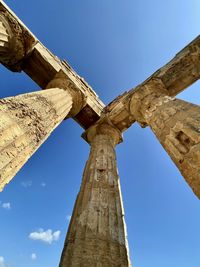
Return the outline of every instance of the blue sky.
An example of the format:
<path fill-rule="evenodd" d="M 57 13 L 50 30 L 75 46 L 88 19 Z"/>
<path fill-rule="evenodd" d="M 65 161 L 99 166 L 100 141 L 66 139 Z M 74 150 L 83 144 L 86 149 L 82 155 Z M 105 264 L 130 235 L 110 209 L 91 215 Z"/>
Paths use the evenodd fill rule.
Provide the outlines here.
<path fill-rule="evenodd" d="M 199 34 L 200 16 L 200 0 L 183 1 L 179 0 L 162 1 L 158 0 L 100 0 L 61 0 L 56 2 L 52 0 L 18 1 L 7 0 L 6 2 L 39 39 L 56 55 L 68 61 L 77 72 L 91 85 L 106 104 L 118 95 L 140 83 L 155 71 L 166 63 L 180 50 Z M 134 267 L 200 267 L 200 261 L 200 206 L 199 202 L 149 128 L 142 129 L 135 123 L 124 135 L 124 142 L 117 147 L 118 164 L 125 209 L 131 258 Z M 72 119 L 62 123 L 26 164 L 0 195 L 0 267 L 54 267 L 58 264 L 75 198 L 79 188 L 83 169 L 89 153 L 89 146 L 80 136 L 83 131 Z M 13 74 L 0 65 L 1 98 L 38 90 L 38 86 L 24 74 Z M 200 105 L 199 82 L 197 82 L 177 97 Z"/>

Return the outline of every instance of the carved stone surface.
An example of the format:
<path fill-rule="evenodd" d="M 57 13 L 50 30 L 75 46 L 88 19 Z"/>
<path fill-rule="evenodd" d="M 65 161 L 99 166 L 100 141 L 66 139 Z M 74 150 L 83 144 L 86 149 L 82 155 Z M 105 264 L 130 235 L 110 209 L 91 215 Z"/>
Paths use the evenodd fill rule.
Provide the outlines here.
<path fill-rule="evenodd" d="M 71 110 L 72 106 L 72 98 L 70 94 L 63 90 L 56 88 L 42 91 L 6 98 L 0 100 L 0 192 L 4 187 L 8 183 L 24 164 L 46 139 L 54 129 L 58 126 Z"/>
<path fill-rule="evenodd" d="M 77 88 L 84 97 L 85 104 L 77 115 L 73 117 L 84 129 L 88 128 L 99 119 L 104 106 L 105 106 L 98 96 L 87 82 L 75 72 L 71 66 L 64 60 L 60 59 L 49 51 L 33 34 L 4 2 L 0 0 L 0 22 L 3 21 L 3 29 L 0 23 L 0 31 L 7 32 L 8 36 L 8 44 L 6 40 L 0 41 L 0 62 L 10 70 L 15 71 L 23 71 L 27 74 L 42 88 L 46 88 L 49 83 L 57 74 L 62 72 L 65 79 L 73 88 Z M 0 35 L 0 39 L 5 38 Z M 74 111 L 72 111 L 73 115 Z"/>
<path fill-rule="evenodd" d="M 26 27 L 6 5 L 3 1 L 0 1 L 0 62 L 13 71 L 25 71 L 41 88 L 57 88 L 0 100 L 0 191 L 6 185 L 34 152 L 40 146 L 53 130 L 65 117 L 72 116 L 85 129 L 90 129 L 84 133 L 84 137 L 91 145 L 91 153 L 84 172 L 82 184 L 77 198 L 61 258 L 60 267 L 86 267 L 91 266 L 106 267 L 115 266 L 121 267 L 130 266 L 119 180 L 116 164 L 115 147 L 121 140 L 121 133 L 131 126 L 136 120 L 142 127 L 150 126 L 197 196 L 200 197 L 200 107 L 174 98 L 174 96 L 199 79 L 200 75 L 200 36 L 182 50 L 168 63 L 157 71 L 140 85 L 118 97 L 105 108 L 103 104 L 91 87 L 72 69 L 66 61 L 62 61 L 50 52 Z"/>
<path fill-rule="evenodd" d="M 47 89 L 50 88 L 60 88 L 65 90 L 68 92 L 69 92 L 73 99 L 73 105 L 68 115 L 68 117 L 73 117 L 77 115 L 86 103 L 86 100 L 84 95 L 74 84 L 71 80 L 66 77 L 63 72 L 59 72 L 59 73 L 55 75 L 55 76 L 49 83 L 46 87 Z"/>
<path fill-rule="evenodd" d="M 196 105 L 177 99 L 165 95 L 165 88 L 162 82 L 156 79 L 150 82 L 135 93 L 130 102 L 130 110 L 134 115 L 135 119 L 143 126 L 149 125 L 163 146 L 177 166 L 196 195 L 200 198 L 200 107 Z"/>
<path fill-rule="evenodd" d="M 130 96 L 128 105 L 128 109 L 130 113 L 140 124 L 143 127 L 147 126 L 147 121 L 146 116 L 149 116 L 146 114 L 151 114 L 156 107 L 158 105 L 162 105 L 162 103 L 163 99 L 167 99 L 171 97 L 167 96 L 167 91 L 165 87 L 160 79 L 156 79 L 154 78 L 147 83 L 142 86 L 137 90 L 134 90 L 132 94 Z M 160 101 L 157 100 L 160 99 Z"/>
<path fill-rule="evenodd" d="M 122 131 L 124 131 L 132 125 L 135 121 L 134 115 L 130 112 L 129 107 L 130 107 L 129 103 L 133 95 L 140 90 L 142 91 L 141 94 L 143 94 L 145 87 L 155 83 L 155 81 L 160 81 L 160 84 L 162 84 L 165 91 L 165 95 L 173 97 L 175 96 L 189 86 L 200 78 L 200 36 L 199 36 L 189 44 L 181 51 L 168 63 L 157 71 L 151 76 L 141 84 L 129 91 L 119 96 L 110 103 L 105 109 L 107 115 L 112 122 L 116 127 Z"/>
<path fill-rule="evenodd" d="M 146 117 L 148 124 L 156 135 L 158 139 L 161 143 L 170 156 L 177 166 L 185 179 L 192 189 L 196 195 L 200 198 L 200 107 L 184 101 L 177 99 L 171 99 L 164 97 L 157 99 L 154 103 L 154 109 L 153 105 L 150 113 L 146 112 Z"/>
<path fill-rule="evenodd" d="M 91 150 L 89 159 L 86 165 L 80 190 L 76 202 L 67 235 L 59 267 L 73 267 L 77 266 L 86 267 L 90 266 L 107 267 L 114 266 L 119 267 L 126 267 L 130 265 L 124 218 L 124 214 L 118 174 L 116 164 L 115 146 L 121 139 L 119 132 L 109 125 L 101 124 L 97 131 L 91 128 L 92 132 L 87 132 L 87 139 L 91 144 Z"/>
<path fill-rule="evenodd" d="M 196 38 L 176 55 L 171 61 L 161 68 L 155 73 L 151 77 L 160 78 L 165 86 L 170 96 L 175 96 L 200 78 L 200 36 Z"/>
<path fill-rule="evenodd" d="M 22 28 L 21 27 L 17 20 L 11 16 L 9 12 L 0 10 L 0 62 L 13 71 L 20 71 L 21 69 L 20 65 L 20 61 L 26 56 L 31 46 L 34 42 L 34 39 L 28 35 L 27 31 Z"/>

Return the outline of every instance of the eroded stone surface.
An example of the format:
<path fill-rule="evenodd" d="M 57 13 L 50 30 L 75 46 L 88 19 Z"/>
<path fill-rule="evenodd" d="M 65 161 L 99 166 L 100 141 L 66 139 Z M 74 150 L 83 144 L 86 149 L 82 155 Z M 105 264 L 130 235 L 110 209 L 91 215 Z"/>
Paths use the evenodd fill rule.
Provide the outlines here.
<path fill-rule="evenodd" d="M 168 99 L 167 100 L 163 99 L 162 105 L 158 105 L 152 113 L 147 115 L 148 119 L 148 123 L 165 149 L 168 153 L 179 169 L 185 179 L 192 189 L 196 195 L 200 198 L 200 107 L 184 101 L 177 99 L 172 100 Z M 161 102 L 161 100 L 157 100 L 157 102 Z"/>
<path fill-rule="evenodd" d="M 50 134 L 62 121 L 68 114 L 72 107 L 72 98 L 70 94 L 63 90 L 57 88 L 53 89 L 21 95 L 14 97 L 5 98 L 0 100 L 0 191 L 7 184 L 37 149 L 46 139 Z"/>
<path fill-rule="evenodd" d="M 160 80 L 154 80 L 133 95 L 130 104 L 130 110 L 134 115 L 135 119 L 143 126 L 150 126 L 163 146 L 177 166 L 184 177 L 196 195 L 200 198 L 200 107 L 196 105 L 177 99 L 165 95 L 165 88 Z"/>
<path fill-rule="evenodd" d="M 10 13 L 5 10 L 0 10 L 0 62 L 4 65 L 10 69 L 14 71 L 20 71 L 21 69 L 20 65 L 20 61 L 27 55 L 29 50 L 34 42 L 35 42 L 34 38 L 30 37 L 26 30 L 22 28 L 18 22 Z"/>
<path fill-rule="evenodd" d="M 86 267 L 90 266 L 107 267 L 113 266 L 120 267 L 125 267 L 130 266 L 124 219 L 124 214 L 121 196 L 119 181 L 116 164 L 115 146 L 120 140 L 118 130 L 116 133 L 113 127 L 101 125 L 96 135 L 92 134 L 87 135 L 91 146 L 90 156 L 85 168 L 81 187 L 76 202 L 67 235 L 59 267 Z"/>
<path fill-rule="evenodd" d="M 124 131 L 132 125 L 135 121 L 134 114 L 130 112 L 129 106 L 130 107 L 129 103 L 136 92 L 141 91 L 142 95 L 144 91 L 144 88 L 158 81 L 163 84 L 163 88 L 165 88 L 165 95 L 171 97 L 175 96 L 200 78 L 200 36 L 195 39 L 183 49 L 169 62 L 158 70 L 142 83 L 134 88 L 124 93 L 113 100 L 104 110 L 106 111 L 107 115 L 112 122 L 120 131 Z"/>
<path fill-rule="evenodd" d="M 46 88 L 49 83 L 59 74 L 62 72 L 63 78 L 68 84 L 72 88 L 84 96 L 86 102 L 79 111 L 73 118 L 85 129 L 89 128 L 94 123 L 99 119 L 103 108 L 105 106 L 98 96 L 88 83 L 74 71 L 72 67 L 64 60 L 60 59 L 48 50 L 33 34 L 4 2 L 0 0 L 0 62 L 10 70 L 13 71 L 23 71 L 27 74 L 42 88 Z M 71 111 L 74 115 L 77 109 Z"/>

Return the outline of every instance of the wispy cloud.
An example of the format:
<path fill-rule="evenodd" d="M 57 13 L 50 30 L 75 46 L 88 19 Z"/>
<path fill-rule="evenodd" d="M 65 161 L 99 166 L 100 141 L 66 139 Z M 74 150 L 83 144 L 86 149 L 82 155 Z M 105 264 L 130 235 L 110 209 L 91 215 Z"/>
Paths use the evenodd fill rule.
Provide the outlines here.
<path fill-rule="evenodd" d="M 7 210 L 10 210 L 11 209 L 11 205 L 8 201 L 7 203 L 3 203 L 2 202 L 1 207 Z"/>
<path fill-rule="evenodd" d="M 33 186 L 32 185 L 32 181 L 30 180 L 25 181 L 21 182 L 21 186 L 23 186 L 25 188 Z"/>
<path fill-rule="evenodd" d="M 31 259 L 34 260 L 38 259 L 37 258 L 37 257 L 36 253 L 32 253 L 31 255 Z"/>
<path fill-rule="evenodd" d="M 5 262 L 4 257 L 0 256 L 0 267 L 6 267 L 5 264 Z"/>
<path fill-rule="evenodd" d="M 30 239 L 44 242 L 48 244 L 52 244 L 53 241 L 58 241 L 60 236 L 61 231 L 58 231 L 60 230 L 54 232 L 50 229 L 49 229 L 45 231 L 43 229 L 39 229 L 38 231 L 33 232 L 29 234 L 29 237 Z"/>
<path fill-rule="evenodd" d="M 45 182 L 41 182 L 41 184 L 39 184 L 43 187 L 46 187 L 46 183 Z"/>

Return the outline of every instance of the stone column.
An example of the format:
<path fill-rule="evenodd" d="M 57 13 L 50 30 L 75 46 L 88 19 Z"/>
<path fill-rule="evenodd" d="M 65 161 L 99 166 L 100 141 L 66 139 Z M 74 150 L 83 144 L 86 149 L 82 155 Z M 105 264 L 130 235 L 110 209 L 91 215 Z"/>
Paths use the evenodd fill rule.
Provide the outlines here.
<path fill-rule="evenodd" d="M 28 34 L 27 30 L 21 28 L 20 24 L 18 22 L 8 11 L 4 11 L 0 10 L 0 62 L 8 68 L 13 71 L 21 71 L 21 66 L 22 61 L 28 54 L 36 41 L 33 37 Z"/>
<path fill-rule="evenodd" d="M 133 95 L 130 104 L 130 110 L 136 119 L 143 127 L 149 125 L 157 137 L 160 142 L 177 166 L 189 185 L 197 196 L 200 198 L 200 107 L 191 103 L 170 97 L 165 94 L 165 88 L 159 79 L 154 79 Z"/>
<path fill-rule="evenodd" d="M 130 266 L 128 247 L 126 236 L 123 207 L 120 188 L 119 178 L 116 164 L 115 145 L 121 141 L 121 134 L 116 128 L 104 123 L 89 129 L 84 136 L 91 145 L 90 155 L 86 165 L 80 190 L 76 202 L 68 231 L 63 250 L 59 267 L 86 267 L 90 266 L 105 267 L 117 266 L 124 267 Z"/>
<path fill-rule="evenodd" d="M 0 192 L 4 187 L 8 183 L 24 164 L 46 139 L 54 129 L 58 126 L 71 110 L 73 103 L 73 99 L 70 93 L 61 89 L 56 88 L 25 94 L 14 97 L 5 98 L 0 100 Z"/>

